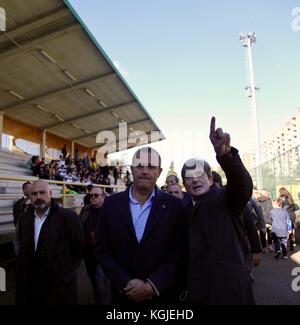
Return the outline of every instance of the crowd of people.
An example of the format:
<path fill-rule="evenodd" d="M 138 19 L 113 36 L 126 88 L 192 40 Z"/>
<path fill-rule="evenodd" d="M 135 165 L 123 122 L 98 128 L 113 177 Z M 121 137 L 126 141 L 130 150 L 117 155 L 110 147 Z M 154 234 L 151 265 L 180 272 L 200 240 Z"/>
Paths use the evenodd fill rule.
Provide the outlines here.
<path fill-rule="evenodd" d="M 97 164 L 95 156 L 90 158 L 86 151 L 84 151 L 81 156 L 76 148 L 73 159 L 70 154 L 67 154 L 65 145 L 58 160 L 52 160 L 50 163 L 46 163 L 44 158 L 40 158 L 39 156 L 35 155 L 30 158 L 27 163 L 28 169 L 32 170 L 33 176 L 37 176 L 41 179 L 62 181 L 76 183 L 91 183 L 105 185 L 117 185 L 119 180 L 122 184 L 127 185 L 131 180 L 131 176 L 129 170 L 125 167 L 114 165 L 116 166 L 109 166 L 108 164 L 104 166 Z M 71 189 L 81 193 L 85 191 L 84 187 L 76 186 L 67 186 Z"/>
<path fill-rule="evenodd" d="M 138 304 L 144 306 L 155 304 L 188 303 L 194 306 L 218 304 L 255 304 L 252 288 L 253 278 L 251 274 L 252 267 L 260 263 L 262 253 L 268 243 L 276 258 L 287 256 L 287 238 L 292 232 L 296 207 L 289 192 L 282 188 L 278 199 L 272 202 L 265 192 L 254 198 L 252 179 L 243 164 L 236 149 L 230 145 L 230 136 L 220 128 L 215 129 L 215 118 L 211 118 L 210 139 L 218 161 L 225 173 L 227 184 L 223 186 L 221 177 L 212 171 L 210 165 L 204 160 L 190 159 L 185 162 L 181 171 L 183 190 L 176 175 L 168 175 L 163 191 L 155 185 L 161 173 L 161 157 L 157 151 L 149 147 L 138 149 L 133 156 L 131 168 L 133 179 L 125 191 L 108 195 L 100 188 L 90 187 L 80 214 L 60 207 L 52 199 L 48 183 L 40 179 L 32 184 L 24 184 L 24 200 L 18 203 L 15 219 L 17 230 L 17 275 L 16 304 L 78 304 L 78 294 L 76 280 L 76 270 L 83 257 L 87 273 L 93 287 L 95 304 L 132 305 Z M 294 249 L 294 239 L 290 237 L 291 248 Z"/>

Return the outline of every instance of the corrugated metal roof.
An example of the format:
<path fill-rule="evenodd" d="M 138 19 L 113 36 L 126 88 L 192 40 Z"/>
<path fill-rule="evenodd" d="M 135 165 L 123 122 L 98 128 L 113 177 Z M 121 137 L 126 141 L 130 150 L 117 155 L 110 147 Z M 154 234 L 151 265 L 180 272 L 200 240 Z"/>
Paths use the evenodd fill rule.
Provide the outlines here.
<path fill-rule="evenodd" d="M 128 134 L 134 130 L 140 130 L 146 133 L 151 143 L 150 131 L 160 131 L 157 126 L 116 68 L 81 20 L 68 1 L 56 0 L 30 0 L 22 1 L 0 0 L 0 7 L 5 8 L 7 20 L 7 32 L 0 32 L 0 110 L 10 117 L 68 139 L 74 140 L 80 144 L 91 148 L 99 146 L 96 142 L 96 136 L 99 131 L 110 130 L 115 133 L 117 141 L 121 140 L 118 133 L 118 123 L 122 121 L 128 123 Z M 161 132 L 160 139 L 165 139 Z"/>

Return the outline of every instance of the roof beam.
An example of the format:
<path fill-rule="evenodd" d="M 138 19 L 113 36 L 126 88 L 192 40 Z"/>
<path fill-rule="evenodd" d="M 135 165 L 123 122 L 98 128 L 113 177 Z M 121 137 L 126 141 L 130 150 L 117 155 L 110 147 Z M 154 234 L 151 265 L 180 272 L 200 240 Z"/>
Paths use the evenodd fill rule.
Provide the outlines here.
<path fill-rule="evenodd" d="M 102 131 L 110 131 L 117 130 L 119 128 L 119 124 L 104 130 L 98 130 L 97 132 L 89 133 L 91 134 L 86 134 L 83 136 L 71 139 L 71 141 L 75 141 L 80 140 L 84 138 L 90 137 L 97 136 L 98 133 Z M 137 124 L 150 120 L 150 118 L 148 117 L 146 118 L 145 118 L 131 122 L 127 123 L 128 127 L 131 126 L 131 127 Z"/>
<path fill-rule="evenodd" d="M 52 12 L 40 17 L 37 19 L 33 19 L 29 21 L 22 25 L 19 25 L 15 28 L 6 31 L 12 37 L 24 34 L 33 30 L 35 30 L 44 25 L 51 24 L 53 24 L 53 21 L 57 21 L 66 17 L 73 18 L 70 14 L 68 9 L 64 7 L 57 9 Z"/>
<path fill-rule="evenodd" d="M 67 9 L 61 9 L 49 15 L 45 16 L 38 20 L 29 22 L 29 23 L 2 34 L 9 39 L 11 38 L 28 51 L 34 48 L 38 45 L 41 45 L 41 42 L 46 42 L 58 37 L 67 32 L 72 32 L 81 29 L 81 25 L 69 14 Z M 0 59 L 11 56 L 21 51 L 21 49 L 12 41 L 11 46 L 5 48 L 0 51 Z M 61 21 L 64 22 L 58 26 L 53 27 L 53 29 L 46 32 L 37 33 L 38 28 L 42 28 L 50 22 Z M 22 34 L 22 32 L 29 35 L 27 39 L 22 40 L 18 41 Z M 36 32 L 36 35 L 29 37 L 33 32 Z"/>
<path fill-rule="evenodd" d="M 115 109 L 118 109 L 128 105 L 137 102 L 134 100 L 132 100 L 118 105 L 116 105 L 99 110 L 88 113 L 83 114 L 73 118 L 66 120 L 62 122 L 57 123 L 57 122 L 50 125 L 48 125 L 41 128 L 45 129 L 50 129 L 57 126 L 63 125 L 69 123 L 71 123 L 84 118 L 89 117 L 111 111 Z"/>
<path fill-rule="evenodd" d="M 115 72 L 111 73 L 108 73 L 101 75 L 75 83 L 71 86 L 69 86 L 62 88 L 58 90 L 43 94 L 43 95 L 24 101 L 21 102 L 16 105 L 10 106 L 8 107 L 0 108 L 0 112 L 2 111 L 6 111 L 12 109 L 18 108 L 23 106 L 32 104 L 36 104 L 40 101 L 55 96 L 60 95 L 68 91 L 72 90 L 76 90 L 83 87 L 87 86 L 91 83 L 100 80 L 104 79 L 109 78 L 114 75 L 115 75 Z"/>

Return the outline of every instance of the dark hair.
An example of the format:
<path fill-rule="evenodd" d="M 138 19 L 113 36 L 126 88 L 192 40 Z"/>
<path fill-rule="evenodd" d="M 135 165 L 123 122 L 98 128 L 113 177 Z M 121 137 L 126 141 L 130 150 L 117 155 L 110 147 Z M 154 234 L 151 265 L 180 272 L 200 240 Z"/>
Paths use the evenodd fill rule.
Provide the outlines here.
<path fill-rule="evenodd" d="M 290 201 L 290 204 L 294 204 L 294 202 L 293 198 L 291 194 L 286 188 L 282 187 L 279 190 L 280 196 L 286 196 L 284 197 Z"/>
<path fill-rule="evenodd" d="M 161 191 L 166 192 L 167 192 L 167 187 L 168 186 L 165 185 L 161 186 L 160 190 L 161 188 Z"/>
<path fill-rule="evenodd" d="M 204 164 L 204 172 L 205 172 L 207 176 L 212 178 L 212 173 L 210 165 L 205 161 L 200 159 L 191 159 L 187 161 L 186 161 L 183 166 L 181 172 L 181 176 L 183 181 L 184 181 L 186 172 L 186 170 L 192 170 L 196 169 L 197 165 L 197 162 L 202 162 L 200 163 Z"/>
<path fill-rule="evenodd" d="M 173 175 L 168 175 L 166 179 L 166 182 L 168 178 L 171 177 L 175 177 L 175 180 L 176 184 L 179 183 L 179 178 L 175 175 L 171 174 Z"/>
<path fill-rule="evenodd" d="M 222 178 L 221 178 L 220 174 L 216 173 L 218 172 L 212 171 L 213 182 L 216 183 L 218 183 L 221 187 L 223 186 L 222 182 Z"/>
<path fill-rule="evenodd" d="M 90 185 L 87 185 L 87 189 L 89 192 L 93 189 L 93 185 L 92 184 L 88 184 Z"/>
<path fill-rule="evenodd" d="M 170 184 L 167 186 L 167 190 L 169 190 L 169 187 L 173 186 L 177 186 L 182 192 L 182 188 L 180 184 L 176 183 L 174 184 Z"/>
<path fill-rule="evenodd" d="M 22 185 L 22 189 L 24 189 L 25 186 L 29 184 L 31 185 L 31 182 L 28 181 L 26 182 Z"/>
<path fill-rule="evenodd" d="M 137 150 L 134 154 L 132 160 L 132 164 L 134 160 L 134 158 L 140 158 L 141 152 L 143 152 L 148 151 L 148 155 L 151 155 L 152 152 L 156 154 L 158 156 L 159 160 L 159 166 L 156 167 L 161 167 L 161 158 L 158 152 L 154 149 L 150 147 L 143 147 L 145 148 L 141 148 Z"/>

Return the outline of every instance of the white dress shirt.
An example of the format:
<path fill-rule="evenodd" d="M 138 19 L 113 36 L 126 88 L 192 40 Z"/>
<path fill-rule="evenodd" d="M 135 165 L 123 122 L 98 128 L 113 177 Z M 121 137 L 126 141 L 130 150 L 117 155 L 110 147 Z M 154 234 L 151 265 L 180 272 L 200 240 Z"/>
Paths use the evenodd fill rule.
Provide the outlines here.
<path fill-rule="evenodd" d="M 34 223 L 34 233 L 35 249 L 36 251 L 37 247 L 38 241 L 40 233 L 42 226 L 48 215 L 50 210 L 50 206 L 40 218 L 34 211 L 35 218 Z"/>

